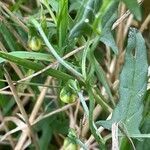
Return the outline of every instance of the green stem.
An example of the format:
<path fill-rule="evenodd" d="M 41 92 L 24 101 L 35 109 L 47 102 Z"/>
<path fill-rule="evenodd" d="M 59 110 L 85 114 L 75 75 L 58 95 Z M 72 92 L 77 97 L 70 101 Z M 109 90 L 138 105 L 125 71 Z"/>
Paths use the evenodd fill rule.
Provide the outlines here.
<path fill-rule="evenodd" d="M 105 142 L 99 133 L 97 128 L 93 120 L 94 120 L 93 117 L 93 112 L 95 104 L 95 102 L 92 90 L 90 86 L 88 86 L 87 89 L 89 96 L 90 101 L 89 116 L 89 126 L 92 133 L 95 139 L 99 145 L 99 147 L 101 150 L 105 150 L 106 149 L 105 146 Z"/>
<path fill-rule="evenodd" d="M 56 18 L 48 3 L 46 2 L 48 1 L 42 1 L 42 4 L 45 5 L 45 6 L 49 12 L 49 13 L 51 16 L 56 26 L 57 24 Z"/>
<path fill-rule="evenodd" d="M 93 93 L 94 97 L 98 104 L 100 104 L 100 107 L 101 105 L 103 109 L 108 112 L 111 113 L 113 110 L 104 100 L 101 96 L 101 95 L 98 94 L 95 89 L 93 89 Z"/>
<path fill-rule="evenodd" d="M 94 55 L 94 51 L 96 47 L 97 46 L 99 41 L 99 36 L 94 42 L 91 47 L 89 56 L 89 60 L 94 67 L 95 69 L 95 71 L 97 75 L 98 79 L 103 85 L 106 90 L 106 91 L 108 94 L 110 98 L 113 105 L 114 107 L 115 105 L 114 99 L 113 97 L 108 83 L 107 79 L 105 75 L 105 72 L 104 72 L 102 67 L 101 66 L 97 61 Z"/>
<path fill-rule="evenodd" d="M 78 92 L 78 94 L 79 98 L 84 110 L 87 117 L 89 117 L 89 110 L 87 106 L 84 98 L 82 92 Z"/>
<path fill-rule="evenodd" d="M 83 52 L 82 59 L 82 74 L 85 80 L 86 80 L 86 75 L 87 77 L 86 72 L 86 60 L 89 47 L 92 41 L 88 40 L 86 44 L 85 48 Z"/>
<path fill-rule="evenodd" d="M 83 81 L 83 77 L 81 73 L 78 72 L 63 60 L 57 53 L 50 43 L 45 34 L 40 24 L 33 18 L 31 20 L 32 24 L 36 27 L 43 39 L 45 43 L 49 49 L 48 49 L 53 55 L 57 60 L 57 61 L 65 67 L 67 68 L 65 69 L 67 69 L 79 79 L 82 81 Z"/>
<path fill-rule="evenodd" d="M 96 16 L 95 19 L 94 23 L 93 24 L 93 28 L 96 32 L 96 33 L 100 34 L 101 32 L 101 27 L 102 23 L 101 25 L 103 15 L 104 15 L 109 8 L 112 4 L 114 1 L 108 0 L 103 0 L 102 6 L 100 8 L 98 12 L 95 16 Z M 98 26 L 100 25 L 100 29 Z M 99 30 L 97 29 L 99 28 Z"/>
<path fill-rule="evenodd" d="M 145 139 L 150 138 L 150 134 L 130 134 L 129 137 L 132 138 L 147 138 Z M 112 134 L 109 134 L 104 137 L 105 143 L 112 138 Z M 126 136 L 122 134 L 118 134 L 119 137 L 124 137 Z"/>

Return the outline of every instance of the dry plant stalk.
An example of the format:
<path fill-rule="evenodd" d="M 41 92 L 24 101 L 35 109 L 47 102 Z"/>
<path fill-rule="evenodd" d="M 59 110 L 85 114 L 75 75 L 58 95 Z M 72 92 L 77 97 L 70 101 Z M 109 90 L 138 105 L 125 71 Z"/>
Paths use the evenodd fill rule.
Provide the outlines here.
<path fill-rule="evenodd" d="M 15 100 L 17 104 L 19 109 L 23 116 L 26 123 L 28 127 L 29 132 L 29 136 L 30 134 L 32 138 L 36 148 L 38 150 L 39 148 L 36 138 L 36 137 L 33 132 L 32 129 L 31 125 L 28 119 L 28 116 L 25 110 L 19 97 L 15 88 L 9 75 L 9 74 L 5 68 L 4 67 L 5 73 L 5 77 L 8 82 L 8 83 L 13 94 Z M 20 150 L 21 148 L 22 147 L 18 147 L 18 144 L 15 148 L 15 150 Z"/>

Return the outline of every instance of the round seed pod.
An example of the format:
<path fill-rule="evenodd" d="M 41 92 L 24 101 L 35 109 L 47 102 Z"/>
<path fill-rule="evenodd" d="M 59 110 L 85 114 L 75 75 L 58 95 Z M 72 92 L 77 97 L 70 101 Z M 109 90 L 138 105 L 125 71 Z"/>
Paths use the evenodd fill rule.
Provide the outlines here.
<path fill-rule="evenodd" d="M 28 42 L 28 45 L 31 50 L 35 51 L 39 51 L 41 49 L 42 45 L 42 41 L 39 37 L 33 36 L 35 37 L 31 37 Z"/>

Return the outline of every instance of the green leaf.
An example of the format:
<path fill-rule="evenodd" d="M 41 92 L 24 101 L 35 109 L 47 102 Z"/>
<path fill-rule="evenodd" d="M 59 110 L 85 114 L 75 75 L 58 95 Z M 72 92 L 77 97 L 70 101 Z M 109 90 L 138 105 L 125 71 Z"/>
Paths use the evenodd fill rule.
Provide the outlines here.
<path fill-rule="evenodd" d="M 83 13 L 82 12 L 82 17 L 80 16 L 81 18 L 72 29 L 70 32 L 70 37 L 77 37 L 81 35 L 90 35 L 94 32 L 93 31 L 100 34 L 100 41 L 101 41 L 108 46 L 110 46 L 114 52 L 115 53 L 117 54 L 118 53 L 118 49 L 116 45 L 115 41 L 112 34 L 111 28 L 114 22 L 117 18 L 117 13 L 118 1 L 115 1 L 115 2 L 107 0 L 108 1 L 103 2 L 100 0 L 95 0 L 97 1 L 92 0 L 88 0 L 90 1 L 87 1 L 86 6 Z"/>
<path fill-rule="evenodd" d="M 15 2 L 11 8 L 12 13 L 14 11 L 18 11 L 22 3 L 26 1 L 24 0 L 18 0 L 16 3 Z"/>
<path fill-rule="evenodd" d="M 7 44 L 9 48 L 11 51 L 15 51 L 18 50 L 18 42 L 17 44 L 16 40 L 11 32 L 7 27 L 7 24 L 5 22 L 1 21 L 0 24 L 0 32 L 2 35 L 2 36 Z"/>
<path fill-rule="evenodd" d="M 41 53 L 37 52 L 33 52 L 19 51 L 16 51 L 8 53 L 9 54 L 13 56 L 14 56 L 25 59 L 40 60 L 45 61 L 49 61 L 51 62 L 55 59 L 51 58 L 53 57 L 48 54 Z M 6 61 L 6 59 L 0 58 L 0 63 L 1 63 L 5 61 Z"/>
<path fill-rule="evenodd" d="M 105 150 L 105 146 L 104 141 L 100 134 L 99 135 L 98 130 L 95 124 L 94 120 L 93 116 L 94 118 L 93 113 L 95 105 L 95 101 L 93 93 L 91 86 L 87 86 L 87 89 L 90 101 L 89 108 L 89 125 L 91 132 L 93 135 L 99 146 L 99 149 Z"/>
<path fill-rule="evenodd" d="M 122 0 L 126 5 L 127 7 L 131 12 L 132 13 L 135 15 L 136 19 L 141 20 L 142 18 L 140 7 L 137 1 L 138 0 Z"/>
<path fill-rule="evenodd" d="M 45 43 L 48 48 L 48 50 L 51 54 L 52 52 L 52 55 L 56 58 L 58 62 L 64 66 L 65 68 L 71 72 L 73 73 L 71 74 L 73 74 L 79 79 L 83 81 L 83 79 L 82 74 L 77 71 L 73 68 L 66 62 L 60 57 L 51 44 L 48 39 L 43 30 L 41 26 L 34 18 L 30 18 L 31 23 L 32 23 L 39 32 Z"/>
<path fill-rule="evenodd" d="M 56 18 L 52 9 L 54 9 L 54 11 L 57 11 L 56 9 L 57 9 L 57 5 L 59 4 L 55 1 L 42 0 L 41 3 L 46 7 L 50 15 L 50 14 L 55 24 L 57 24 L 57 22 L 56 22 Z M 52 6 L 50 7 L 50 6 Z M 52 7 L 52 8 L 51 8 Z"/>
<path fill-rule="evenodd" d="M 75 20 L 79 21 L 74 23 L 76 23 L 74 27 L 71 29 L 70 33 L 70 37 L 74 38 L 75 37 L 79 36 L 83 34 L 90 35 L 92 32 L 92 28 L 91 26 L 95 18 L 95 16 L 97 12 L 98 8 L 99 10 L 100 5 L 99 5 L 101 0 L 95 0 L 97 1 L 91 0 L 86 0 L 88 1 L 84 1 L 82 5 L 86 5 L 80 10 L 79 11 L 78 18 Z M 96 4 L 98 5 L 95 5 Z"/>
<path fill-rule="evenodd" d="M 52 138 L 53 130 L 51 126 L 49 125 L 53 123 L 53 121 L 55 121 L 54 117 L 50 117 L 52 118 L 47 118 L 38 124 L 38 127 L 37 127 L 40 132 L 42 133 L 39 139 L 39 145 L 41 150 L 47 150 L 50 142 Z"/>
<path fill-rule="evenodd" d="M 89 26 L 88 22 L 86 22 L 83 20 L 82 19 L 79 23 L 74 26 L 70 32 L 70 35 L 68 35 L 72 38 L 77 37 L 84 34 L 85 35 L 91 35 L 92 31 L 92 29 L 90 25 Z"/>
<path fill-rule="evenodd" d="M 71 0 L 70 1 L 70 3 L 69 12 L 73 11 L 77 11 L 80 12 L 78 11 L 79 9 L 81 14 L 81 10 L 80 7 L 81 9 L 81 4 L 80 0 L 75 0 L 77 1 Z"/>
<path fill-rule="evenodd" d="M 88 149 L 86 145 L 78 138 L 76 133 L 74 129 L 70 128 L 69 131 L 68 136 L 69 137 L 65 138 L 63 146 L 63 149 L 68 150 L 77 150 L 78 149 L 77 144 L 80 145 L 81 148 L 82 146 L 83 150 L 87 150 Z"/>
<path fill-rule="evenodd" d="M 96 48 L 94 47 L 98 45 L 97 44 L 99 41 L 99 37 L 96 39 L 95 40 L 90 50 L 88 57 L 89 61 L 91 64 L 91 68 L 94 69 L 91 73 L 90 72 L 87 78 L 89 82 L 93 77 L 92 74 L 95 72 L 100 83 L 102 83 L 102 84 L 104 87 L 109 96 L 109 97 L 111 100 L 113 105 L 115 106 L 114 100 L 112 95 L 111 90 L 109 86 L 109 84 L 106 77 L 105 73 L 103 69 L 96 59 L 94 55 L 93 50 Z"/>
<path fill-rule="evenodd" d="M 113 24 L 115 21 L 117 17 L 117 12 L 118 2 L 114 2 L 106 12 L 102 18 L 101 27 L 101 34 L 100 41 L 103 42 L 103 43 L 111 48 L 116 55 L 118 53 L 118 49 L 115 42 L 111 29 Z"/>
<path fill-rule="evenodd" d="M 148 66 L 147 61 L 146 48 L 144 40 L 142 36 L 136 29 L 132 28 L 131 28 L 129 32 L 128 42 L 126 50 L 125 63 L 123 67 L 123 69 L 120 76 L 120 85 L 119 90 L 120 96 L 120 100 L 115 109 L 110 120 L 106 121 L 99 121 L 98 124 L 100 124 L 105 127 L 105 128 L 110 129 L 113 123 L 118 122 L 122 128 L 125 127 L 125 132 L 127 129 L 127 133 L 132 134 L 140 134 L 139 127 L 142 118 L 143 108 L 143 98 L 146 91 L 147 83 L 147 74 Z"/>
<path fill-rule="evenodd" d="M 139 150 L 149 150 L 150 148 L 150 141 L 149 143 L 150 139 L 148 138 L 146 139 L 141 140 L 143 141 L 138 141 L 137 139 L 136 145 L 136 149 Z M 144 122 L 141 129 L 141 132 L 146 134 L 147 132 L 147 134 L 150 133 L 150 114 L 146 116 L 144 120 Z"/>
<path fill-rule="evenodd" d="M 1 57 L 9 61 L 13 62 L 26 68 L 31 69 L 35 71 L 38 71 L 45 68 L 44 67 L 42 64 L 33 62 L 28 60 L 19 58 L 20 57 L 13 56 L 9 54 L 2 52 L 0 52 L 0 57 Z M 46 73 L 44 74 L 48 75 L 58 78 L 58 79 L 67 80 L 72 78 L 71 76 L 58 70 L 57 70 L 50 68 L 44 72 Z"/>
<path fill-rule="evenodd" d="M 68 27 L 68 15 L 69 17 L 68 10 L 68 0 L 59 0 L 59 14 L 57 24 L 58 24 L 57 27 L 59 38 L 59 47 L 61 48 L 65 46 L 66 42 L 67 33 Z M 64 52 L 60 53 L 62 54 Z M 60 50 L 62 51 L 62 49 Z"/>
<path fill-rule="evenodd" d="M 48 1 L 46 0 L 48 4 L 51 6 L 52 10 L 56 12 L 57 14 L 58 10 L 59 4 L 58 5 L 59 1 L 60 0 L 54 0 Z M 44 1 L 45 1 L 45 0 L 44 0 Z"/>
<path fill-rule="evenodd" d="M 96 73 L 98 78 L 99 82 L 101 82 L 103 85 L 111 100 L 114 106 L 115 106 L 114 100 L 110 89 L 109 84 L 106 77 L 105 73 L 103 69 L 99 64 L 95 58 L 93 58 L 93 63 L 95 70 Z"/>

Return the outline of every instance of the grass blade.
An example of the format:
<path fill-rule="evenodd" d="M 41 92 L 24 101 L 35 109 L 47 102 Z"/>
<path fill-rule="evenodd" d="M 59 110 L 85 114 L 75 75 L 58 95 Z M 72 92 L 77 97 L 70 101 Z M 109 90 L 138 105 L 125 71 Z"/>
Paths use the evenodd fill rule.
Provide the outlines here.
<path fill-rule="evenodd" d="M 8 53 L 9 54 L 16 57 L 24 59 L 40 60 L 46 61 L 53 62 L 54 60 L 50 55 L 42 53 L 37 52 L 33 52 L 19 51 L 16 51 Z M 0 63 L 1 63 L 7 60 L 4 60 L 6 59 L 1 58 L 0 59 Z"/>
<path fill-rule="evenodd" d="M 38 71 L 44 68 L 44 66 L 38 63 L 33 62 L 28 60 L 19 58 L 3 52 L 0 52 L 0 57 L 1 57 L 9 61 L 13 62 L 26 68 L 31 69 L 35 71 Z M 49 70 L 45 71 L 45 74 L 48 75 L 58 78 L 58 79 L 67 80 L 73 77 L 69 76 L 71 75 L 67 75 L 67 74 L 57 70 L 53 69 L 50 68 Z"/>

